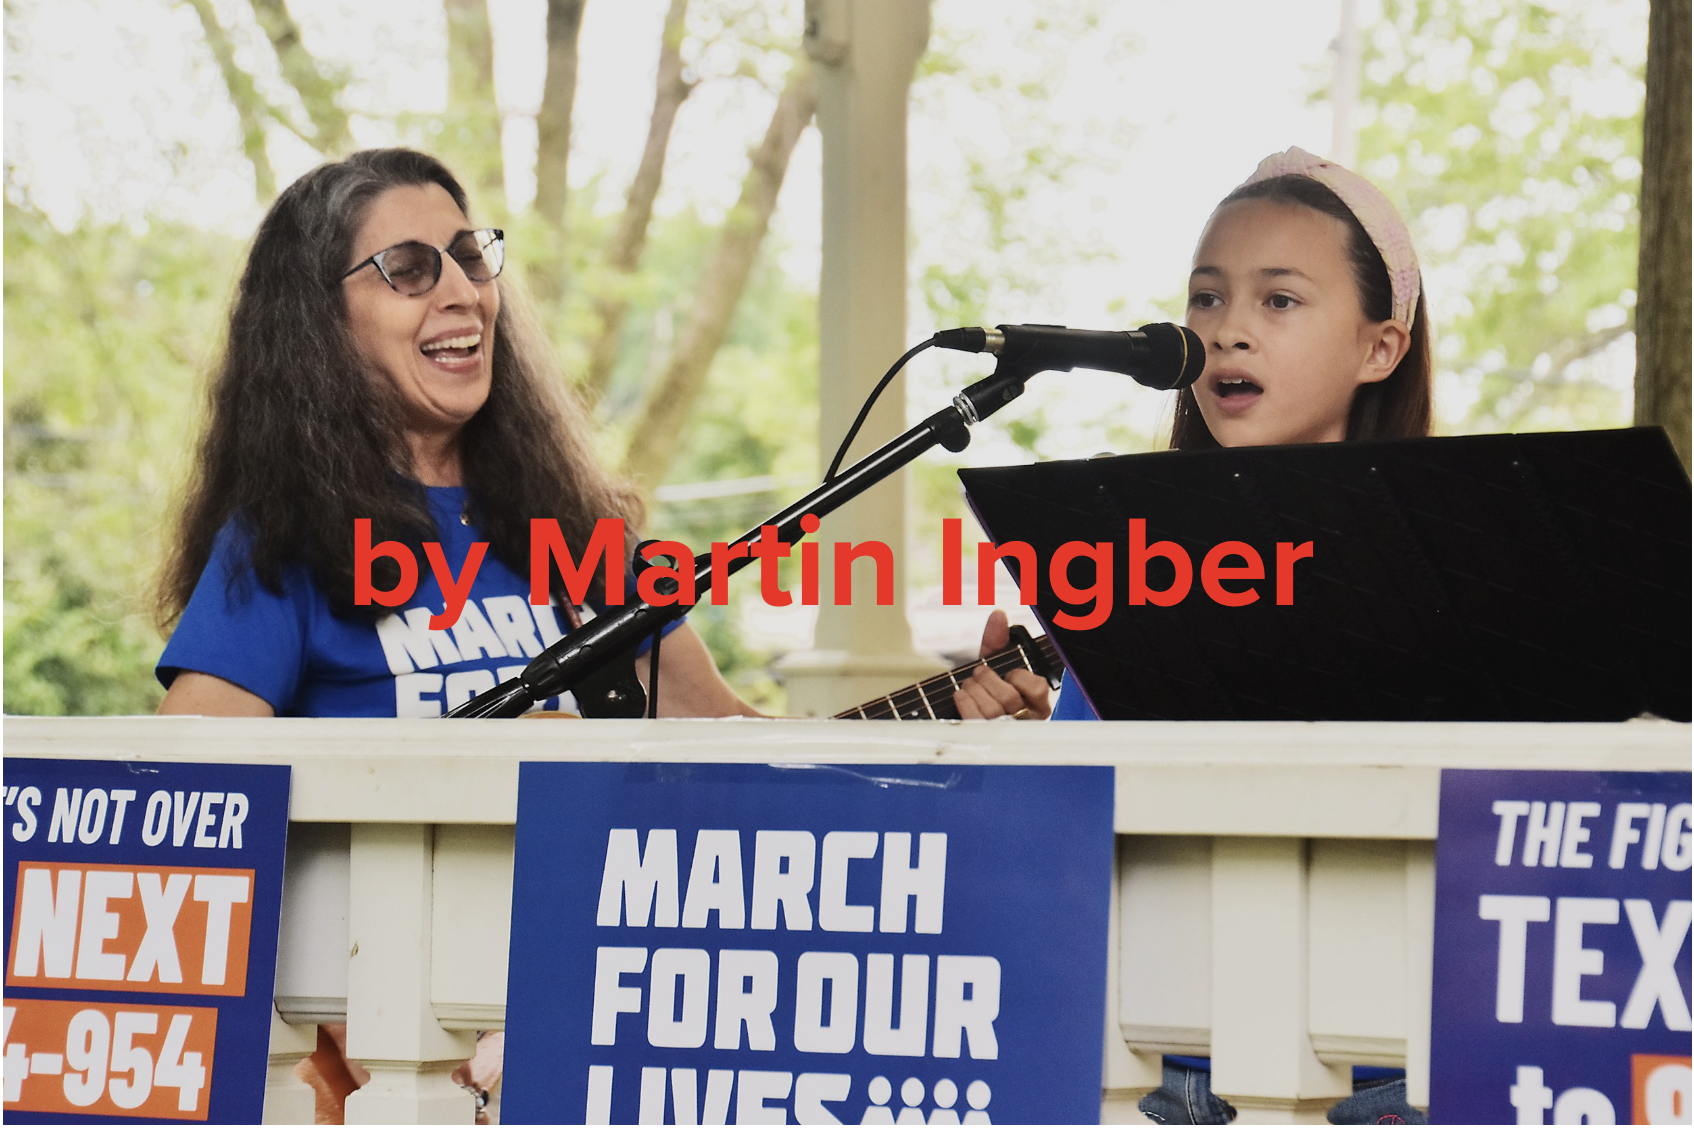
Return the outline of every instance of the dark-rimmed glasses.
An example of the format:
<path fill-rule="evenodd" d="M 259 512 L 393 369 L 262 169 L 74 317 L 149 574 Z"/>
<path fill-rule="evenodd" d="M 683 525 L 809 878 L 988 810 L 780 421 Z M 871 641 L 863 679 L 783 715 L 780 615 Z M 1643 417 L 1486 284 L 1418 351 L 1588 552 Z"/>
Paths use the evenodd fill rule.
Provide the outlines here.
<path fill-rule="evenodd" d="M 502 272 L 504 258 L 504 230 L 491 228 L 460 232 L 444 250 L 419 241 L 408 241 L 380 251 L 348 270 L 341 278 L 347 278 L 367 266 L 374 265 L 391 288 L 404 296 L 421 296 L 433 290 L 441 278 L 443 251 L 454 259 L 469 280 L 475 283 L 490 282 Z"/>

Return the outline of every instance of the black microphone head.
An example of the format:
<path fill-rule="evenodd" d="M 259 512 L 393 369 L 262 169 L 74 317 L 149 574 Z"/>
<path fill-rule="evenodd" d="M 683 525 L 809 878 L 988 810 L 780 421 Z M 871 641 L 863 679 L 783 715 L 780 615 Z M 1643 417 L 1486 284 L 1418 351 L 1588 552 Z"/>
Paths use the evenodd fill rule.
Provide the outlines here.
<path fill-rule="evenodd" d="M 1134 374 L 1136 380 L 1146 386 L 1166 390 L 1175 390 L 1190 386 L 1199 378 L 1205 366 L 1204 347 L 1199 335 L 1189 328 L 1169 323 L 1154 323 L 1140 327 L 1136 332 L 1143 335 L 1148 345 L 1152 363 L 1145 366 L 1145 370 Z"/>

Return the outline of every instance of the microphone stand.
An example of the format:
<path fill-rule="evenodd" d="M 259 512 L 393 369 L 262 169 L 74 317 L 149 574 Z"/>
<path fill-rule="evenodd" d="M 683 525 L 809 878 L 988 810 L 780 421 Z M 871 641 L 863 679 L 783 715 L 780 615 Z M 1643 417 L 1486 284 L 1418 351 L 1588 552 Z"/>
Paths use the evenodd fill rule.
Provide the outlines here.
<path fill-rule="evenodd" d="M 1023 358 L 1002 356 L 993 373 L 956 395 L 948 406 L 736 539 L 731 546 L 758 542 L 763 526 L 777 526 L 779 539 L 792 545 L 805 535 L 799 521 L 807 514 L 824 517 L 939 444 L 954 453 L 966 449 L 970 440 L 968 429 L 1023 394 L 1026 379 L 1045 368 Z M 517 676 L 447 712 L 447 718 L 517 717 L 541 700 L 570 691 L 614 658 L 629 652 L 668 623 L 685 616 L 690 606 L 681 603 L 661 606 L 639 601 L 614 614 L 602 614 L 544 650 Z M 696 566 L 696 591 L 711 586 L 712 556 Z M 735 573 L 752 562 L 749 555 L 729 560 L 726 573 Z"/>

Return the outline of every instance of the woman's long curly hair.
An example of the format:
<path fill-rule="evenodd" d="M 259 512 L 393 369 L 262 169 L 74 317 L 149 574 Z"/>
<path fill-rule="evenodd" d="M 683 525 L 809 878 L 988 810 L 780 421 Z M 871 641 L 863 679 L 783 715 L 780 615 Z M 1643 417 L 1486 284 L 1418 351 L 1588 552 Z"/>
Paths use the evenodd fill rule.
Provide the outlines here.
<path fill-rule="evenodd" d="M 424 487 L 413 478 L 398 390 L 374 375 L 356 348 L 341 281 L 368 210 L 380 195 L 395 187 L 440 185 L 468 216 L 465 190 L 439 160 L 405 148 L 363 151 L 310 171 L 281 193 L 258 228 L 233 304 L 224 351 L 209 380 L 207 418 L 159 584 L 155 611 L 162 630 L 175 624 L 206 567 L 219 531 L 234 522 L 250 559 L 234 562 L 227 583 L 237 583 L 244 563 L 267 590 L 281 592 L 285 567 L 304 566 L 338 614 L 378 618 L 387 608 L 353 606 L 353 521 L 369 518 L 374 541 L 394 540 L 410 546 L 421 564 L 420 543 L 438 538 Z M 472 517 L 494 555 L 521 576 L 528 572 L 530 519 L 556 518 L 569 546 L 584 547 L 599 518 L 623 518 L 632 528 L 642 517 L 638 495 L 600 470 L 591 452 L 584 412 L 564 387 L 543 341 L 502 277 L 488 400 L 461 432 L 461 465 Z M 389 558 L 376 559 L 374 583 L 392 588 L 399 569 Z"/>
<path fill-rule="evenodd" d="M 1433 414 L 1430 337 L 1421 286 L 1407 353 L 1386 380 L 1360 386 L 1353 396 L 1346 436 L 1348 440 L 1416 438 L 1430 435 Z M 1304 206 L 1341 221 L 1348 228 L 1348 250 L 1365 318 L 1380 323 L 1393 317 L 1392 289 L 1385 261 L 1358 219 L 1331 189 L 1309 177 L 1288 174 L 1241 186 L 1220 202 L 1217 210 L 1241 201 L 1258 199 Z M 1178 450 L 1220 447 L 1206 425 L 1191 385 L 1178 394 L 1169 447 Z"/>

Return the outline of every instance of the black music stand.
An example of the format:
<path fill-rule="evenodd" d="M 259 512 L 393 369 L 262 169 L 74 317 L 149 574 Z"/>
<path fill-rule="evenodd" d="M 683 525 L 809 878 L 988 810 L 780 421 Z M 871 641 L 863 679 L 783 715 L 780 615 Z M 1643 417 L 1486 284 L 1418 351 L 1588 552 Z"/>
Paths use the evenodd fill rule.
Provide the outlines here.
<path fill-rule="evenodd" d="M 1040 565 L 1036 609 L 1073 676 L 1101 717 L 1111 719 L 1478 720 L 1609 721 L 1649 714 L 1681 721 L 1690 719 L 1690 482 L 1662 429 L 1609 430 L 1174 452 L 960 471 L 969 501 L 992 540 L 1030 542 Z M 1277 606 L 1273 580 L 1257 582 L 1260 600 L 1240 609 L 1215 604 L 1200 587 L 1199 566 L 1208 548 L 1229 539 L 1253 544 L 1273 573 L 1276 542 L 1314 542 L 1315 556 L 1294 565 L 1293 605 Z M 1115 580 L 1112 614 L 1100 627 L 1079 631 L 1053 627 L 1056 611 L 1081 611 L 1058 600 L 1046 571 L 1055 549 L 1071 540 L 1113 543 Z M 1146 519 L 1148 541 L 1173 540 L 1188 552 L 1196 573 L 1189 597 L 1172 607 L 1126 604 L 1126 533 L 1129 518 Z M 1173 574 L 1161 558 L 1148 565 L 1148 584 L 1164 588 Z M 1072 580 L 1085 584 L 1093 566 L 1073 565 Z"/>

